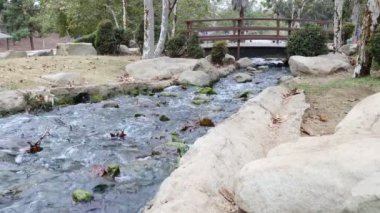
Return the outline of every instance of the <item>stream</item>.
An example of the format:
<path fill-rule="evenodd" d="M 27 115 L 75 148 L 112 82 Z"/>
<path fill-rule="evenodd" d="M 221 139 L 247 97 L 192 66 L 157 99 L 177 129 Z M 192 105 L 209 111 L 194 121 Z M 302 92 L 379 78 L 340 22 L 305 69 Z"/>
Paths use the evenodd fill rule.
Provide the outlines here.
<path fill-rule="evenodd" d="M 176 168 L 179 156 L 177 148 L 166 145 L 172 140 L 172 133 L 176 133 L 189 147 L 198 138 L 206 134 L 210 128 L 197 126 L 186 131 L 181 131 L 183 127 L 193 125 L 202 118 L 210 118 L 216 125 L 235 113 L 246 101 L 238 97 L 240 93 L 247 91 L 252 93 L 251 97 L 268 87 L 278 84 L 278 79 L 289 72 L 287 68 L 279 67 L 272 67 L 267 71 L 255 74 L 252 82 L 241 84 L 236 83 L 231 75 L 220 80 L 213 88 L 217 94 L 208 96 L 196 94 L 199 88 L 195 87 L 184 88 L 180 86 L 173 86 L 151 96 L 121 96 L 111 99 L 120 103 L 118 108 L 103 108 L 103 102 L 91 104 L 81 104 L 64 107 L 56 107 L 52 111 L 33 114 L 18 114 L 0 119 L 0 212 L 10 213 L 43 212 L 126 212 L 130 213 L 139 212 L 156 193 L 162 181 Z M 98 176 L 91 171 L 92 165 L 110 165 L 111 163 L 120 165 L 121 174 L 113 180 Z M 21 153 L 20 149 L 28 148 L 27 142 L 36 142 L 47 129 L 50 129 L 50 135 L 43 139 L 41 146 L 43 150 L 35 154 Z M 83 189 L 93 193 L 94 198 L 91 202 L 74 204 L 72 200 L 72 192 L 77 189 Z M 124 129 L 127 135 L 126 140 L 112 140 L 109 133 Z M 197 96 L 209 99 L 209 103 L 195 106 L 191 101 Z M 161 114 L 166 116 L 171 120 L 164 122 L 159 120 Z"/>

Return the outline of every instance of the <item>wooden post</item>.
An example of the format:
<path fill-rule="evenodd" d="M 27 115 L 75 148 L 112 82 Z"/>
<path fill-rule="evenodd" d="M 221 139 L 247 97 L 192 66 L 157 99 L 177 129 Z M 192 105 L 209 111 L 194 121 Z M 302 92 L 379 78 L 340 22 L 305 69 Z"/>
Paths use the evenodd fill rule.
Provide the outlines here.
<path fill-rule="evenodd" d="M 192 22 L 190 21 L 186 21 L 187 25 L 187 35 L 189 39 L 192 33 Z"/>
<path fill-rule="evenodd" d="M 237 46 L 237 55 L 236 60 L 239 60 L 240 58 L 240 42 L 241 28 L 242 20 L 243 19 L 239 18 L 238 23 L 238 31 Z"/>
<path fill-rule="evenodd" d="M 7 46 L 7 50 L 11 49 L 10 48 L 9 42 L 9 38 L 6 39 Z"/>
<path fill-rule="evenodd" d="M 288 20 L 288 29 L 289 27 L 288 34 L 288 38 L 291 34 L 291 25 L 292 21 L 290 20 Z"/>
<path fill-rule="evenodd" d="M 277 30 L 277 45 L 279 43 L 280 29 L 280 22 L 278 18 L 276 20 L 277 28 L 276 32 Z"/>

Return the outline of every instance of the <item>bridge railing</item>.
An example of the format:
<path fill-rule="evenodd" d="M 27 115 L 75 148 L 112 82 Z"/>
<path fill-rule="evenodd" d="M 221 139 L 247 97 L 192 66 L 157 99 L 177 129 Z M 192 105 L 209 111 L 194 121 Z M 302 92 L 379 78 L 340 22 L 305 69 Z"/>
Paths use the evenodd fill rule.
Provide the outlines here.
<path fill-rule="evenodd" d="M 281 41 L 287 40 L 292 31 L 293 31 L 299 28 L 291 27 L 296 25 L 301 26 L 306 23 L 315 23 L 320 25 L 326 30 L 330 30 L 333 23 L 332 21 L 298 19 L 276 18 L 231 18 L 229 19 L 210 19 L 190 20 L 186 21 L 187 25 L 187 30 L 188 36 L 196 33 L 201 41 L 210 42 L 222 40 L 237 42 L 237 58 L 240 58 L 240 43 L 249 40 L 271 40 L 278 44 Z"/>

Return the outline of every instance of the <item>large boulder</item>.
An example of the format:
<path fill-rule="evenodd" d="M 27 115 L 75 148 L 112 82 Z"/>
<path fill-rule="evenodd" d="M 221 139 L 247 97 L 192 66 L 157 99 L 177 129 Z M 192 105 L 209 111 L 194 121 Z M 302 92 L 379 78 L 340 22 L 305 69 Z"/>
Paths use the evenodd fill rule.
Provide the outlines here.
<path fill-rule="evenodd" d="M 73 55 L 78 56 L 93 55 L 97 55 L 97 51 L 96 50 L 91 43 L 58 43 L 57 46 L 57 50 L 56 55 L 61 56 L 66 56 Z"/>
<path fill-rule="evenodd" d="M 8 51 L 2 54 L 1 57 L 3 59 L 21 58 L 26 58 L 27 56 L 27 52 L 25 51 L 15 51 L 11 50 L 9 51 Z"/>
<path fill-rule="evenodd" d="M 126 67 L 126 73 L 131 77 L 136 80 L 141 80 L 145 81 L 158 80 L 172 79 L 173 77 L 178 75 L 185 71 L 192 71 L 198 60 L 194 59 L 172 58 L 166 57 L 161 57 L 157 58 L 137 61 L 133 63 L 128 64 Z"/>
<path fill-rule="evenodd" d="M 80 73 L 68 72 L 59 72 L 61 73 L 57 73 L 45 75 L 41 76 L 41 78 L 50 82 L 55 86 L 76 86 L 85 84 L 85 80 L 84 77 L 82 77 Z"/>
<path fill-rule="evenodd" d="M 240 68 L 245 68 L 253 66 L 253 63 L 251 59 L 244 57 L 246 58 L 243 58 L 239 59 L 236 63 L 239 69 Z"/>
<path fill-rule="evenodd" d="M 186 71 L 182 73 L 181 73 L 178 79 L 178 81 L 180 84 L 187 85 L 204 86 L 208 86 L 211 84 L 211 80 L 210 76 L 206 73 L 202 71 Z"/>
<path fill-rule="evenodd" d="M 51 49 L 43 49 L 45 50 L 41 50 L 29 51 L 28 54 L 29 57 L 34 57 L 49 56 L 53 56 L 54 54 L 53 50 Z"/>
<path fill-rule="evenodd" d="M 229 74 L 235 70 L 235 66 L 233 65 L 229 65 L 221 67 L 217 67 L 212 64 L 207 58 L 205 58 L 199 59 L 193 69 L 195 71 L 202 71 L 208 74 L 210 77 L 212 81 L 217 81 L 219 78 L 227 76 Z"/>
<path fill-rule="evenodd" d="M 139 48 L 129 48 L 125 45 L 120 45 L 119 50 L 121 55 L 140 55 L 140 51 Z"/>
<path fill-rule="evenodd" d="M 338 126 L 335 135 L 316 137 L 308 137 L 299 139 L 297 143 L 283 144 L 271 150 L 266 158 L 249 163 L 242 168 L 235 181 L 235 201 L 240 208 L 247 212 L 282 212 L 286 213 L 303 212 L 380 212 L 380 174 L 380 156 L 378 152 L 380 145 L 379 137 L 380 133 L 380 112 L 379 108 L 380 98 L 380 93 L 369 97 L 358 104 Z"/>
<path fill-rule="evenodd" d="M 0 116 L 1 114 L 17 112 L 24 110 L 27 104 L 23 93 L 20 92 L 15 90 L 11 90 L 13 91 L 0 91 Z"/>
<path fill-rule="evenodd" d="M 244 73 L 236 73 L 233 77 L 236 82 L 239 83 L 243 83 L 250 82 L 252 81 L 252 77 L 248 74 Z"/>
<path fill-rule="evenodd" d="M 351 71 L 352 67 L 346 57 L 339 54 L 331 54 L 327 55 L 313 57 L 295 56 L 290 57 L 289 62 L 290 69 L 293 75 L 298 75 L 304 74 L 311 75 L 326 75 L 334 73 L 341 71 Z"/>

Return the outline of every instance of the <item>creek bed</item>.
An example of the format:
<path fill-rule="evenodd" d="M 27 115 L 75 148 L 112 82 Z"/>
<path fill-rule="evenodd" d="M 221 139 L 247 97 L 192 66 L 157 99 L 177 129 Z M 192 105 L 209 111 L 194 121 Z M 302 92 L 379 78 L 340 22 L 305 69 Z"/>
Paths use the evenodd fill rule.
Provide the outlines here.
<path fill-rule="evenodd" d="M 188 131 L 180 131 L 187 125 L 192 125 L 201 118 L 208 117 L 216 124 L 233 115 L 246 101 L 236 96 L 245 91 L 251 91 L 253 96 L 266 88 L 277 84 L 279 78 L 289 73 L 287 68 L 271 68 L 267 71 L 255 74 L 252 82 L 241 84 L 236 83 L 231 75 L 222 79 L 214 85 L 215 95 L 208 96 L 209 103 L 200 105 L 192 104 L 193 97 L 199 96 L 197 87 L 189 87 L 185 89 L 179 86 L 173 86 L 151 96 L 122 96 L 112 99 L 119 102 L 120 108 L 103 108 L 103 103 L 85 104 L 56 108 L 52 111 L 35 114 L 19 114 L 0 119 L 0 212 L 81 212 L 138 212 L 156 193 L 160 184 L 176 167 L 178 160 L 178 150 L 166 144 L 172 140 L 171 134 L 175 133 L 190 146 L 198 138 L 207 133 L 208 127 L 197 127 Z M 91 165 L 108 165 L 119 164 L 121 169 L 121 175 L 114 180 L 96 176 L 91 170 Z M 36 154 L 21 154 L 20 149 L 28 146 L 27 142 L 36 141 L 49 128 L 51 134 L 42 141 L 43 151 Z M 71 197 L 73 191 L 78 188 L 93 192 L 94 200 L 88 203 L 74 204 Z M 127 134 L 126 140 L 111 140 L 109 133 L 124 129 Z M 164 114 L 171 120 L 163 122 L 158 118 Z"/>

